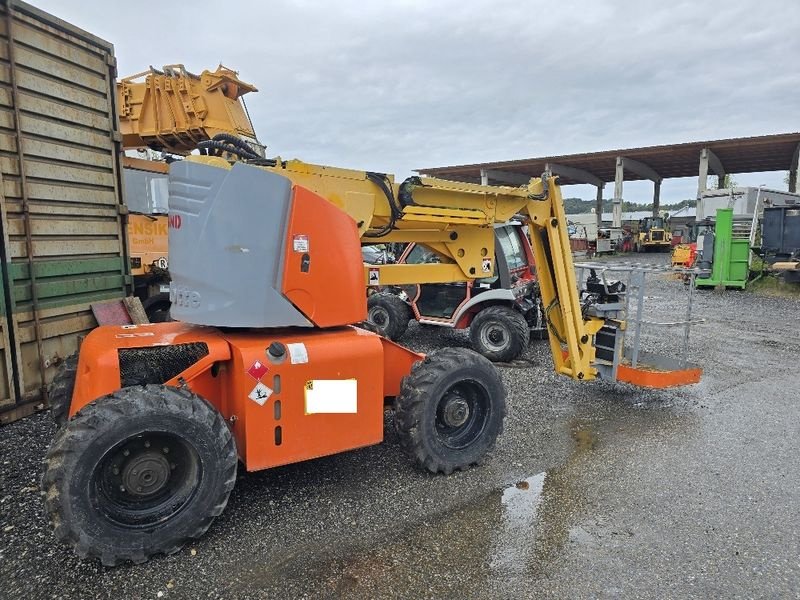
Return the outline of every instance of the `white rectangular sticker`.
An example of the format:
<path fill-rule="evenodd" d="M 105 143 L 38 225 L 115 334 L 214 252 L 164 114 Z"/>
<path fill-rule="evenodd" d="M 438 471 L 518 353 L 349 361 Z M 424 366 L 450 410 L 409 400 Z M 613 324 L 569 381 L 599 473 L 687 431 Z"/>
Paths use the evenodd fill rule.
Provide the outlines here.
<path fill-rule="evenodd" d="M 314 380 L 306 382 L 305 391 L 305 414 L 353 414 L 357 413 L 357 379 L 346 379 L 344 380 Z"/>
<path fill-rule="evenodd" d="M 373 286 L 380 286 L 380 271 L 377 269 L 369 269 L 368 281 L 368 285 Z"/>
<path fill-rule="evenodd" d="M 293 236 L 293 251 L 300 253 L 305 253 L 309 252 L 309 240 L 307 235 L 299 234 Z"/>
<path fill-rule="evenodd" d="M 287 347 L 290 357 L 290 362 L 293 364 L 303 364 L 308 363 L 308 357 L 307 350 L 304 343 L 288 343 Z"/>

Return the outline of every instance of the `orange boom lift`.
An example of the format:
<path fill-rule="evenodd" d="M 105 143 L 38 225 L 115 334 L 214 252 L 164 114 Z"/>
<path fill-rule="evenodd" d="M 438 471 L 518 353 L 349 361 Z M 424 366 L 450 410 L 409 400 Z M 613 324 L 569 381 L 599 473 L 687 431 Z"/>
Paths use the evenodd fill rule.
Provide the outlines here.
<path fill-rule="evenodd" d="M 100 327 L 85 337 L 77 363 L 57 377 L 51 400 L 67 419 L 51 445 L 43 478 L 46 509 L 58 538 L 72 545 L 81 557 L 93 556 L 110 565 L 177 551 L 187 540 L 202 535 L 225 505 L 236 478 L 237 460 L 249 471 L 310 459 L 381 442 L 384 410 L 391 407 L 401 446 L 426 471 L 448 473 L 478 463 L 494 445 L 505 417 L 505 390 L 490 361 L 467 349 L 443 349 L 423 357 L 357 325 L 367 316 L 364 286 L 373 277 L 387 283 L 469 280 L 493 275 L 494 223 L 524 218 L 530 234 L 555 371 L 579 382 L 602 378 L 658 387 L 696 382 L 701 371 L 686 364 L 663 370 L 624 355 L 624 284 L 593 275 L 586 281 L 589 295 L 579 296 L 560 191 L 555 179 L 546 174 L 517 189 L 413 178 L 397 187 L 389 176 L 264 159 L 230 162 L 219 156 L 191 156 L 170 166 L 169 251 L 173 323 Z M 444 257 L 441 264 L 363 266 L 360 251 L 361 238 L 426 243 Z"/>

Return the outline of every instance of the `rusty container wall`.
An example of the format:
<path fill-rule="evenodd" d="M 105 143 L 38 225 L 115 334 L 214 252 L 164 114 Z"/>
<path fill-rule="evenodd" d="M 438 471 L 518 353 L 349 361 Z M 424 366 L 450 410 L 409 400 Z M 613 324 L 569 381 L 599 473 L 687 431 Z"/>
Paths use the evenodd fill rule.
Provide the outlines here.
<path fill-rule="evenodd" d="M 90 303 L 127 296 L 129 282 L 120 173 L 120 148 L 115 99 L 115 64 L 112 45 L 24 3 L 0 0 L 0 229 L 2 233 L 2 325 L 0 335 L 0 422 L 8 422 L 44 406 L 45 390 L 61 360 L 76 350 L 79 336 L 96 326 Z"/>

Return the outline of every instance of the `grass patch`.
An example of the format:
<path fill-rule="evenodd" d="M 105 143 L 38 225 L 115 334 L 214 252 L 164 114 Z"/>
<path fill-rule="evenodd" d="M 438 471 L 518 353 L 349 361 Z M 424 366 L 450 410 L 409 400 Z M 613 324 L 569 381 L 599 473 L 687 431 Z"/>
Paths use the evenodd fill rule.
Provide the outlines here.
<path fill-rule="evenodd" d="M 767 296 L 786 297 L 791 298 L 800 299 L 800 284 L 792 283 L 787 283 L 781 278 L 772 274 L 766 274 L 758 280 L 748 283 L 746 289 L 755 294 Z"/>

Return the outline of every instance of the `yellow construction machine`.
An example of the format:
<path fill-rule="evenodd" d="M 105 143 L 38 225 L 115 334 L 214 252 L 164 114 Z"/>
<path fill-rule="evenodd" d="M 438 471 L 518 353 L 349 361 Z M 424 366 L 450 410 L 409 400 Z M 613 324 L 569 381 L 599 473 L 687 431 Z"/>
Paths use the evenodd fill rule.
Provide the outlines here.
<path fill-rule="evenodd" d="M 167 236 L 168 188 L 167 184 L 168 160 L 187 155 L 198 148 L 198 144 L 205 142 L 219 150 L 225 148 L 227 135 L 244 141 L 254 157 L 263 155 L 264 149 L 257 139 L 243 99 L 244 94 L 257 91 L 256 87 L 239 79 L 237 72 L 221 65 L 214 71 L 204 70 L 199 76 L 190 72 L 182 65 L 166 65 L 161 71 L 153 68 L 119 80 L 117 84 L 117 99 L 123 148 L 127 151 L 137 150 L 141 156 L 124 156 L 123 161 L 126 203 L 129 209 L 128 236 L 135 293 L 140 298 L 151 321 L 164 321 L 169 315 L 169 282 Z"/>
<path fill-rule="evenodd" d="M 634 250 L 637 252 L 659 251 L 670 251 L 672 237 L 663 217 L 659 216 L 653 217 L 647 217 L 639 220 L 637 237 L 634 244 Z"/>

